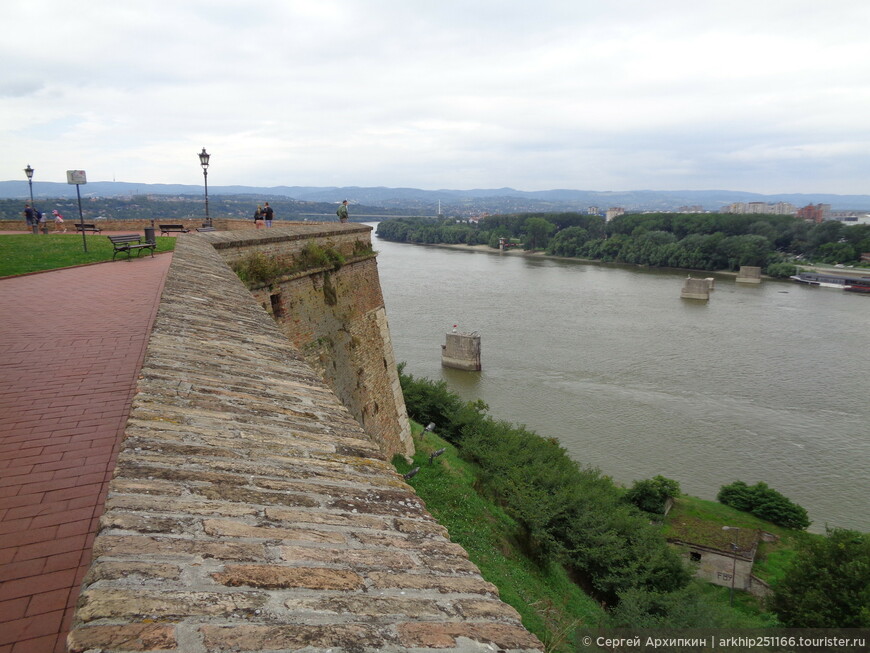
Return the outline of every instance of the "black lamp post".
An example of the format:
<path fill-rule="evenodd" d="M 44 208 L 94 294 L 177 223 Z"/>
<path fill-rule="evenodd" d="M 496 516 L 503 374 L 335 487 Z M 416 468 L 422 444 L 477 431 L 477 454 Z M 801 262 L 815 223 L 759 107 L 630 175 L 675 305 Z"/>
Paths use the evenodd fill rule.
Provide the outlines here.
<path fill-rule="evenodd" d="M 28 180 L 30 196 L 30 208 L 34 211 L 33 215 L 35 216 L 35 211 L 33 199 L 32 184 L 32 179 L 34 170 L 29 164 L 24 170 Z M 33 229 L 33 233 L 38 233 L 38 223 L 33 223 L 35 224 L 31 225 Z"/>
<path fill-rule="evenodd" d="M 211 227 L 212 225 L 211 219 L 209 215 L 208 200 L 207 173 L 207 169 L 209 164 L 210 154 L 207 153 L 205 147 L 203 147 L 202 152 L 198 154 L 203 171 L 205 191 L 205 210 L 206 222 L 204 226 Z"/>

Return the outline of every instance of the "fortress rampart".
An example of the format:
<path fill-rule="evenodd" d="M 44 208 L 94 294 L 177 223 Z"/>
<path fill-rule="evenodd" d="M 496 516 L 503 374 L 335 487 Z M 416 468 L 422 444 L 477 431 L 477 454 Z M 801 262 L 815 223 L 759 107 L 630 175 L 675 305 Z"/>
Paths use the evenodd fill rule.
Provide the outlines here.
<path fill-rule="evenodd" d="M 336 378 L 357 374 L 356 365 L 394 367 L 393 361 L 362 341 L 387 333 L 374 256 L 361 254 L 330 274 L 335 303 L 323 302 L 316 269 L 250 292 L 226 264 L 239 252 L 294 247 L 306 240 L 330 240 L 339 248 L 368 235 L 367 226 L 310 224 L 249 233 L 216 232 L 179 237 L 94 547 L 92 566 L 84 582 L 69 642 L 70 651 L 168 651 L 191 653 L 210 651 L 541 651 L 543 646 L 521 626 L 517 613 L 498 599 L 496 588 L 485 580 L 384 457 L 395 445 L 383 447 L 360 426 L 380 424 L 370 416 L 377 400 L 379 415 L 388 401 L 368 391 L 356 398 L 360 421 L 338 396 L 361 386 L 342 377 L 334 392 L 306 359 L 317 359 L 326 370 L 333 352 L 346 360 L 336 364 Z M 306 344 L 332 337 L 331 346 L 321 341 L 305 355 Z M 371 391 L 374 383 L 363 370 L 361 384 Z M 330 336 L 330 329 L 339 329 L 347 317 L 346 333 Z M 268 314 L 278 309 L 280 325 Z M 399 427 L 395 442 L 404 445 Z"/>

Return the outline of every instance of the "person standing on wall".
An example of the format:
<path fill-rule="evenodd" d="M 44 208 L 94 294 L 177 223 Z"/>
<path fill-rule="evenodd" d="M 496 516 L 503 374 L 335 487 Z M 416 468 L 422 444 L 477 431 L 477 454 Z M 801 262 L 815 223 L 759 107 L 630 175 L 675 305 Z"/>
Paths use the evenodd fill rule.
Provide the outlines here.
<path fill-rule="evenodd" d="M 263 224 L 263 211 L 262 206 L 258 205 L 254 213 L 253 220 L 254 218 L 256 228 L 258 229 L 262 228 Z"/>
<path fill-rule="evenodd" d="M 338 209 L 336 213 L 341 223 L 346 223 L 348 220 L 348 200 L 344 200 Z"/>
<path fill-rule="evenodd" d="M 266 227 L 272 227 L 272 223 L 274 212 L 267 201 L 264 203 L 263 214 L 264 218 Z"/>

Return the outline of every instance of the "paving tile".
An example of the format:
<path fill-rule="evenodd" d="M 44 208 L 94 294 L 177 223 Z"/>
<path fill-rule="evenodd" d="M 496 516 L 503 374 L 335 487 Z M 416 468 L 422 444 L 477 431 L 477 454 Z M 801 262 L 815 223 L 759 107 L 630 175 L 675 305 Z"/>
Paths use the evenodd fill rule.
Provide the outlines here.
<path fill-rule="evenodd" d="M 137 377 L 171 256 L 164 255 L 110 268 L 108 263 L 0 280 L 0 471 L 0 653 L 16 653 L 66 651 L 65 638 L 73 617 L 78 590 L 91 559 L 91 550 Z M 60 339 L 33 339 L 29 334 L 33 323 L 47 330 L 73 334 Z M 148 301 L 130 300 L 132 294 Z"/>

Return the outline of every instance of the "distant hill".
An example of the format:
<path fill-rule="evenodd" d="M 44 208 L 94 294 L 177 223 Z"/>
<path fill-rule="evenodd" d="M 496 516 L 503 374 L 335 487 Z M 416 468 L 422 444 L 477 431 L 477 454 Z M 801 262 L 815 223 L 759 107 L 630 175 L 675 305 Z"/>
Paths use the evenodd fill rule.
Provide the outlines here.
<path fill-rule="evenodd" d="M 812 203 L 829 203 L 834 210 L 870 211 L 870 195 L 840 195 L 819 193 L 783 194 L 766 195 L 732 190 L 674 191 L 635 190 L 631 191 L 598 191 L 563 189 L 540 191 L 522 191 L 511 188 L 456 190 L 447 189 L 427 190 L 413 188 L 280 186 L 272 187 L 230 186 L 214 186 L 209 188 L 209 196 L 252 196 L 252 202 L 269 201 L 273 198 L 291 198 L 300 202 L 337 203 L 347 198 L 353 204 L 396 209 L 405 208 L 434 214 L 440 201 L 444 213 L 547 211 L 585 211 L 590 205 L 603 209 L 618 206 L 630 211 L 639 210 L 673 211 L 685 206 L 700 206 L 705 210 L 717 210 L 733 202 L 789 202 L 799 207 Z M 181 196 L 202 196 L 203 188 L 197 185 L 165 184 L 141 184 L 126 182 L 90 182 L 81 188 L 83 197 L 128 197 L 142 195 Z M 76 194 L 74 186 L 55 182 L 33 182 L 34 198 L 74 198 Z M 0 198 L 29 199 L 27 180 L 0 181 Z"/>

